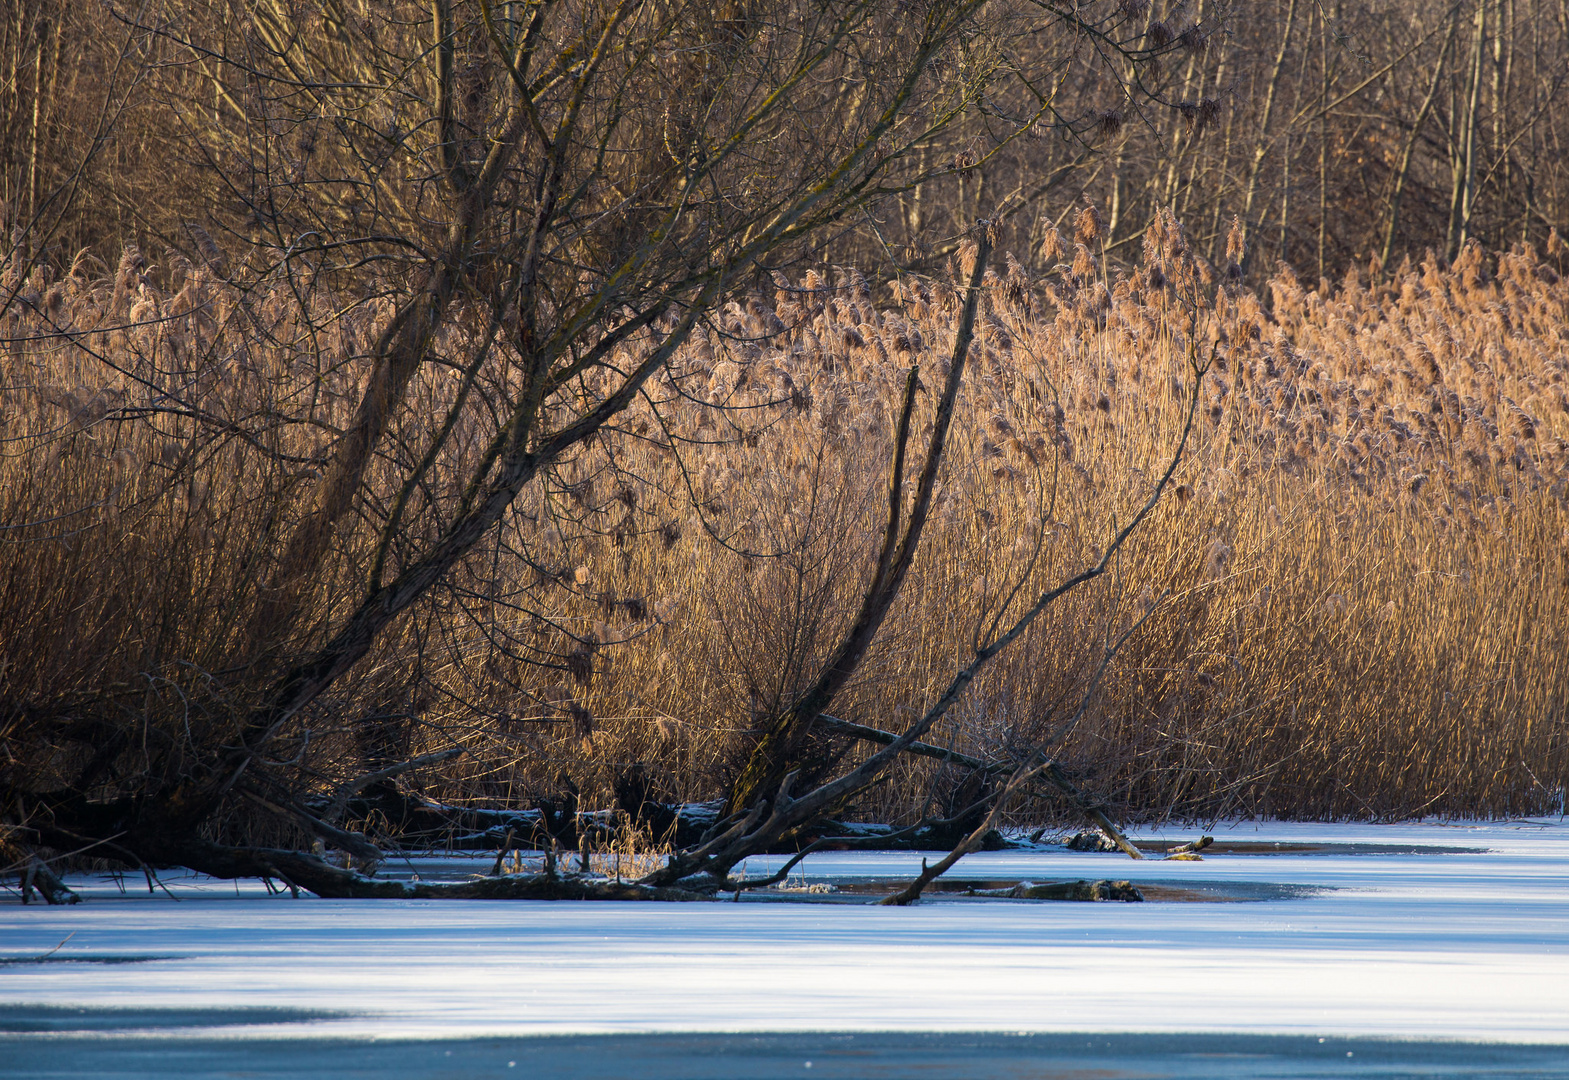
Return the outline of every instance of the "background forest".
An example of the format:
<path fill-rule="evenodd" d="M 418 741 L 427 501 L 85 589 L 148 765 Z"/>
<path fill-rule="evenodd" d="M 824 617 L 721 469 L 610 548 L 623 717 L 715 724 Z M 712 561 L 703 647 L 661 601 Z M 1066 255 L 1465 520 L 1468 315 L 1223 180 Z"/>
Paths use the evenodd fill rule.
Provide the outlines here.
<path fill-rule="evenodd" d="M 1128 263 L 1157 208 L 1172 208 L 1206 258 L 1219 259 L 1233 215 L 1248 229 L 1248 279 L 1261 283 L 1283 259 L 1311 282 L 1376 257 L 1389 267 L 1428 248 L 1451 259 L 1469 237 L 1495 249 L 1517 241 L 1543 244 L 1551 227 L 1565 223 L 1569 178 L 1563 93 L 1569 74 L 1569 8 L 1560 0 L 1407 0 L 1374 6 L 1300 0 L 1239 6 L 1208 0 L 1172 4 L 1120 3 L 1137 34 L 1103 39 L 1087 33 L 1066 53 L 1059 35 L 1007 39 L 1007 65 L 1048 73 L 1043 102 L 999 81 L 977 108 L 917 149 L 928 165 L 965 154 L 976 166 L 934 177 L 878 209 L 875 228 L 821 239 L 834 263 L 932 268 L 967 222 L 1003 212 L 1013 225 L 1015 255 L 1030 269 L 1050 269 L 1038 252 L 1049 222 L 1059 226 L 1082 197 L 1094 201 L 1107 221 L 1109 253 Z M 0 30 L 0 101 L 10 121 L 0 133 L 0 197 L 18 223 L 58 213 L 52 235 L 61 250 L 113 252 L 124 239 L 193 253 L 187 220 L 249 239 L 277 204 L 247 167 L 256 132 L 243 71 L 220 61 L 235 47 L 268 49 L 326 26 L 374 25 L 389 14 L 383 5 L 261 3 L 242 8 L 191 0 L 174 7 L 178 20 L 213 27 L 206 56 L 167 56 L 152 70 L 138 61 L 160 54 L 148 39 L 125 55 L 123 26 L 149 16 L 82 5 L 22 4 Z M 305 127 L 273 151 L 312 171 L 312 131 Z M 500 74 L 483 61 L 464 73 L 470 94 Z M 1018 123 L 1039 112 L 1029 137 L 996 146 Z M 1153 64 L 1126 50 L 1175 45 Z M 68 208 L 51 205 L 71 180 L 80 181 Z M 390 17 L 393 24 L 429 20 L 417 11 Z M 1102 14 L 1100 4 L 1085 10 L 1084 28 Z M 202 105 L 172 117 L 173 101 Z M 193 142 L 191 124 L 202 124 L 201 150 Z"/>
<path fill-rule="evenodd" d="M 0 539 L 0 776 L 12 844 L 244 873 L 243 846 L 364 848 L 397 840 L 391 807 L 607 810 L 604 843 L 670 845 L 645 807 L 705 800 L 754 847 L 798 843 L 826 814 L 896 822 L 1045 822 L 1099 808 L 1126 819 L 1258 814 L 1328 818 L 1561 811 L 1569 775 L 1569 253 L 1564 246 L 1569 7 L 1540 0 L 1338 5 L 764 4 L 215 4 L 22 6 L 3 29 L 0 195 L 11 237 L 3 266 Z"/>

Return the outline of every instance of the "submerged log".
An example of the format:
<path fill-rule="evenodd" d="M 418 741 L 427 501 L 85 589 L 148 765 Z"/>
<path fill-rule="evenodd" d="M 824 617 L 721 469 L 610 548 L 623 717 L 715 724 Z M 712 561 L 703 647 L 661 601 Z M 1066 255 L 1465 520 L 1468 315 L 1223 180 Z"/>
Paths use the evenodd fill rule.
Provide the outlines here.
<path fill-rule="evenodd" d="M 987 890 L 975 890 L 972 895 L 1003 898 L 1056 901 L 1093 902 L 1113 901 L 1126 902 L 1144 902 L 1141 891 L 1129 881 L 1098 880 L 1094 881 L 1082 880 L 1039 884 L 1027 881 L 1021 882 L 1009 889 Z"/>
<path fill-rule="evenodd" d="M 568 876 L 538 874 L 482 878 L 455 883 L 407 883 L 405 895 L 415 899 L 456 899 L 593 900 L 685 902 L 712 900 L 713 895 L 688 889 L 660 887 Z"/>

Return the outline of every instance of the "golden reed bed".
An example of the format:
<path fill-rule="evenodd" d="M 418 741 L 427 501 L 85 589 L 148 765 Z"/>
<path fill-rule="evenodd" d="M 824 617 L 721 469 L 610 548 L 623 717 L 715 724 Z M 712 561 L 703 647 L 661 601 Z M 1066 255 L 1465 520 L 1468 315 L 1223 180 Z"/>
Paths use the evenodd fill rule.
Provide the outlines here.
<path fill-rule="evenodd" d="M 996 259 L 934 519 L 894 616 L 835 716 L 895 730 L 919 713 L 1023 581 L 1041 583 L 1077 570 L 1142 502 L 1176 446 L 1192 386 L 1191 343 L 1217 358 L 1200 385 L 1200 416 L 1173 488 L 1106 578 L 1059 604 L 979 681 L 934 740 L 975 755 L 1003 757 L 1059 729 L 1110 641 L 1144 615 L 1063 746 L 1062 762 L 1091 789 L 1134 816 L 1258 813 L 1293 817 L 1561 812 L 1569 770 L 1569 310 L 1562 244 L 1490 255 L 1471 245 L 1447 268 L 1431 258 L 1307 287 L 1284 266 L 1257 291 L 1240 285 L 1240 236 L 1223 268 L 1196 258 L 1169 214 L 1152 225 L 1136 267 L 1105 266 L 1096 214 L 1084 211 L 1071 238 L 1048 235 L 1044 276 Z M 885 510 L 891 429 L 910 364 L 934 388 L 951 351 L 959 301 L 944 276 L 870 283 L 854 270 L 823 267 L 758 290 L 712 317 L 610 432 L 521 498 L 506 527 L 299 723 L 296 765 L 326 778 L 458 740 L 470 751 L 423 774 L 426 790 L 452 800 L 523 800 L 575 790 L 585 806 L 610 804 L 619 783 L 673 798 L 712 798 L 744 760 L 753 725 L 808 680 L 855 604 Z M 225 705 L 200 691 L 257 640 L 284 520 L 356 397 L 383 303 L 281 278 L 239 288 L 209 266 L 150 266 L 131 248 L 114 272 L 91 261 L 32 275 L 7 318 L 0 509 L 0 730 L 11 768 L 66 774 L 85 751 L 61 734 L 77 717 L 111 715 L 177 745 L 182 724 L 223 724 Z M 399 493 L 391 464 L 429 445 L 427 423 L 464 383 L 457 370 L 428 376 L 362 497 L 363 529 L 346 531 L 319 572 L 301 639 L 327 632 L 348 569 L 399 556 L 388 529 L 426 530 L 459 493 L 439 487 L 479 445 L 459 424 L 429 490 Z M 926 761 L 906 766 L 859 811 L 892 818 L 973 802 L 974 780 Z M 473 382 L 473 419 L 509 386 L 509 359 L 495 348 Z M 559 390 L 561 414 L 599 392 L 591 378 Z"/>

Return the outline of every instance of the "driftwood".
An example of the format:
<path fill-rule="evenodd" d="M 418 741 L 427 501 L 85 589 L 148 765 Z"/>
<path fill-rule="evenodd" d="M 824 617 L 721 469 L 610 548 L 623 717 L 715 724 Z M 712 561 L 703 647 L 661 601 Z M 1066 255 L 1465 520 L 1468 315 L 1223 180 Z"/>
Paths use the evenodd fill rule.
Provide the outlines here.
<path fill-rule="evenodd" d="M 28 857 L 20 876 L 21 896 L 23 905 L 29 903 L 34 890 L 48 905 L 64 905 L 80 903 L 80 897 L 62 882 L 46 861 L 35 855 Z"/>
<path fill-rule="evenodd" d="M 1063 847 L 1069 850 L 1079 852 L 1114 852 L 1119 850 L 1115 841 L 1101 831 L 1097 830 L 1077 833 L 1067 840 Z"/>

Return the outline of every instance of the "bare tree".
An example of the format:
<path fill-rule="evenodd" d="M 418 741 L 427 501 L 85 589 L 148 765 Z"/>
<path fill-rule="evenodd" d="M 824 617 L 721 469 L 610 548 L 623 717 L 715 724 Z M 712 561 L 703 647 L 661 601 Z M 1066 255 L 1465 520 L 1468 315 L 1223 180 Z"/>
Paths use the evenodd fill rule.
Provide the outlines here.
<path fill-rule="evenodd" d="M 65 607 L 98 613 L 69 690 L 21 693 L 4 707 L 11 842 L 153 865 L 180 864 L 220 876 L 267 875 L 329 895 L 377 895 L 401 890 L 290 847 L 261 848 L 232 823 L 240 807 L 375 866 L 377 846 L 338 823 L 348 792 L 451 754 L 412 754 L 404 741 L 366 776 L 326 776 L 308 764 L 334 689 L 356 682 L 362 703 L 378 691 L 367 661 L 391 634 L 422 634 L 421 604 L 518 605 L 483 583 L 485 544 L 505 544 L 549 585 L 574 584 L 529 549 L 528 492 L 576 490 L 560 467 L 637 402 L 693 333 L 770 265 L 793 258 L 919 184 L 978 168 L 1054 112 L 1054 97 L 1006 45 L 1057 33 L 1064 50 L 1038 53 L 1048 70 L 1071 62 L 1083 41 L 1116 56 L 1129 93 L 1171 40 L 1136 45 L 1132 17 L 964 0 L 696 5 L 622 0 L 504 4 L 432 1 L 428 7 L 256 6 L 237 24 L 227 6 L 192 3 L 120 17 L 138 77 L 212 203 L 204 220 L 183 223 L 174 294 L 160 296 L 140 250 L 130 246 L 101 294 L 70 268 L 74 307 L 13 256 L 6 288 L 16 333 L 50 344 L 100 390 L 56 438 L 94 441 L 104 431 L 133 456 L 156 457 L 165 479 L 137 502 L 118 483 L 90 507 L 140 515 L 118 552 L 139 551 L 157 586 L 127 574 L 115 598 L 70 545 L 61 557 L 48 513 L 9 523 L 29 568 Z M 803 798 L 787 793 L 803 741 L 867 652 L 916 554 L 951 422 L 992 239 L 983 230 L 969 259 L 964 318 L 908 505 L 904 480 L 918 380 L 912 370 L 897 434 L 886 536 L 857 618 L 825 670 L 764 736 L 730 802 L 737 822 L 673 862 L 648 889 L 698 873 L 712 888 L 741 857 L 842 805 L 917 741 L 981 669 L 1060 594 L 1102 573 L 1114 552 L 992 633 L 929 717 L 837 777 L 824 760 Z M 979 108 L 988 128 L 951 157 L 930 151 Z M 575 650 L 524 657 L 575 673 L 592 663 L 592 639 Z M 355 739 L 401 715 L 394 703 L 342 726 Z M 556 876 L 519 890 L 561 890 Z"/>
<path fill-rule="evenodd" d="M 114 420 L 162 425 L 193 449 L 185 465 L 222 460 L 251 478 L 243 516 L 251 530 L 220 558 L 231 573 L 221 619 L 190 618 L 166 639 L 172 698 L 128 720 L 109 689 L 70 706 L 71 719 L 31 714 L 11 738 L 64 746 L 72 771 L 42 770 L 19 784 L 22 832 L 63 851 L 95 842 L 102 853 L 141 863 L 180 863 L 219 874 L 276 872 L 311 888 L 333 868 L 308 858 L 216 845 L 197 833 L 223 807 L 241 798 L 352 852 L 357 842 L 300 805 L 269 756 L 316 700 L 362 661 L 389 627 L 508 522 L 520 494 L 627 408 L 705 317 L 771 258 L 779 258 L 911 181 L 911 152 L 969 108 L 985 86 L 988 60 L 968 44 L 981 30 L 981 0 L 928 4 L 892 19 L 882 4 L 662 5 L 640 2 L 455 5 L 436 0 L 422 22 L 404 7 L 378 18 L 328 6 L 310 23 L 280 6 L 261 5 L 241 30 L 195 5 L 131 26 L 162 76 L 168 114 L 243 220 L 224 213 L 187 229 L 198 265 L 175 306 L 182 318 L 235 320 L 286 358 L 265 400 L 217 417 L 202 396 L 223 373 L 221 357 L 154 352 L 143 367 L 121 372 L 125 399 Z M 106 317 L 124 324 L 145 288 L 138 256 L 126 255 Z M 219 277 L 242 291 L 237 310 L 201 313 L 203 283 Z M 124 761 L 138 726 L 163 733 L 133 768 Z M 104 363 L 93 338 L 60 323 L 52 330 Z"/>

